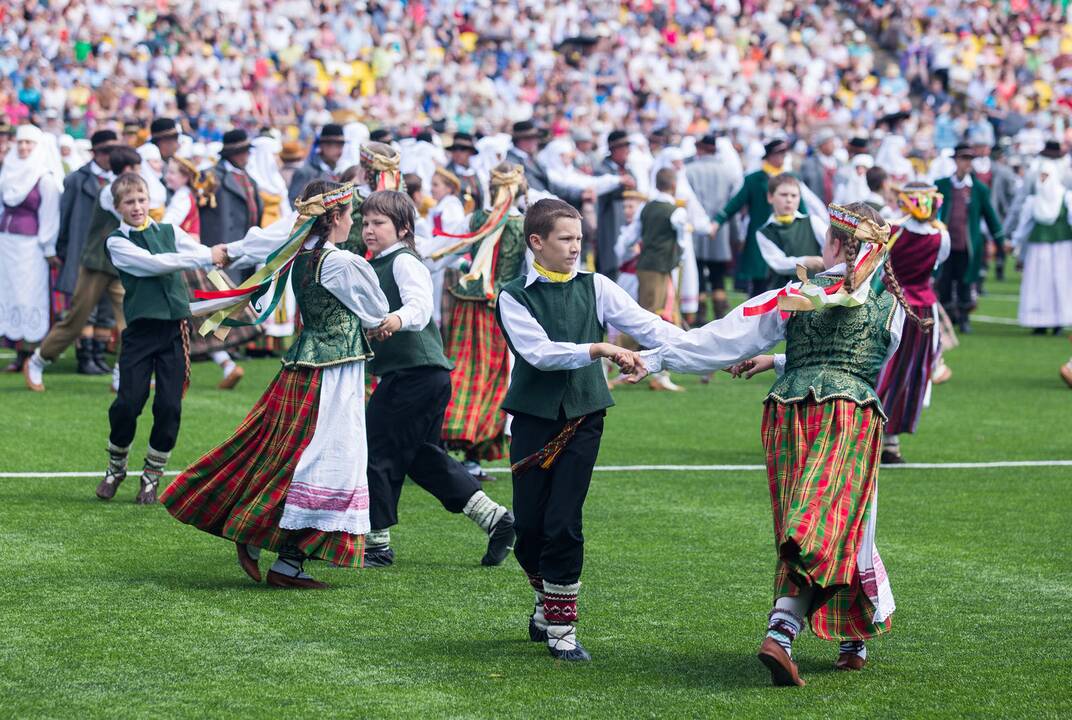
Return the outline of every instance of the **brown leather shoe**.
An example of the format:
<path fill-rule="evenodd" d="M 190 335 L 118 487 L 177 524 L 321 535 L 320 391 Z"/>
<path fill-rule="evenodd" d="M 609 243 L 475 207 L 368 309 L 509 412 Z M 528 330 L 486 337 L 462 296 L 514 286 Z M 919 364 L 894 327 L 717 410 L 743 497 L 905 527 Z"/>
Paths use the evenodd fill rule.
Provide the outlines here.
<path fill-rule="evenodd" d="M 772 638 L 766 636 L 761 645 L 757 657 L 770 670 L 772 683 L 776 686 L 805 686 L 805 681 L 799 676 L 796 664 L 780 645 Z"/>
<path fill-rule="evenodd" d="M 236 543 L 236 547 L 239 564 L 249 577 L 256 582 L 260 582 L 262 578 L 259 568 L 258 562 L 250 555 L 247 545 L 243 543 Z"/>
<path fill-rule="evenodd" d="M 854 653 L 840 653 L 835 664 L 835 669 L 847 671 L 860 671 L 866 664 L 866 657 L 862 657 Z"/>
<path fill-rule="evenodd" d="M 126 477 L 126 473 L 119 474 L 115 474 L 110 471 L 106 471 L 105 476 L 96 488 L 96 494 L 99 499 L 104 500 L 111 500 L 115 495 L 119 486 Z"/>
<path fill-rule="evenodd" d="M 294 589 L 305 589 L 320 590 L 330 588 L 328 584 L 309 578 L 290 577 L 274 571 L 269 570 L 266 579 L 268 585 L 275 588 Z"/>
<path fill-rule="evenodd" d="M 218 384 L 218 389 L 222 389 L 229 390 L 234 388 L 244 376 L 244 371 L 240 366 L 236 365 L 231 372 L 226 375 Z"/>

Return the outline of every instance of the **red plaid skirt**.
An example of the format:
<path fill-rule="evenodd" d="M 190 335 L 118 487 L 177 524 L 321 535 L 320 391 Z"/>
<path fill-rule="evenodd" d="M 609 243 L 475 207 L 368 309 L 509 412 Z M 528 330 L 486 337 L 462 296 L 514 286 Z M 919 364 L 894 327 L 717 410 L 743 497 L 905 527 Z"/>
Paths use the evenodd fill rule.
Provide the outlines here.
<path fill-rule="evenodd" d="M 453 395 L 445 415 L 442 437 L 449 448 L 466 450 L 470 456 L 483 460 L 496 460 L 505 456 L 505 416 L 501 409 L 508 388 L 510 371 L 508 346 L 495 317 L 495 311 L 485 303 L 459 300 L 453 308 L 447 354 L 455 366 L 451 375 Z"/>
<path fill-rule="evenodd" d="M 863 590 L 856 560 L 866 529 L 879 466 L 883 421 L 875 406 L 860 406 L 851 400 L 837 399 L 818 404 L 811 399 L 789 405 L 767 402 L 762 429 L 774 522 L 777 561 L 774 598 L 797 595 L 801 587 L 812 587 L 816 593 L 810 618 L 813 632 L 822 639 L 864 639 L 889 631 L 889 619 L 877 625 L 871 621 L 875 608 Z"/>
<path fill-rule="evenodd" d="M 359 567 L 363 560 L 364 536 L 340 532 L 325 532 L 313 529 L 285 530 L 279 527 L 290 483 L 302 453 L 312 439 L 317 420 L 321 374 L 319 368 L 282 369 L 231 437 L 185 470 L 161 495 L 161 502 L 176 519 L 223 538 L 277 552 L 285 545 L 296 545 L 309 557 L 321 559 L 342 567 Z"/>

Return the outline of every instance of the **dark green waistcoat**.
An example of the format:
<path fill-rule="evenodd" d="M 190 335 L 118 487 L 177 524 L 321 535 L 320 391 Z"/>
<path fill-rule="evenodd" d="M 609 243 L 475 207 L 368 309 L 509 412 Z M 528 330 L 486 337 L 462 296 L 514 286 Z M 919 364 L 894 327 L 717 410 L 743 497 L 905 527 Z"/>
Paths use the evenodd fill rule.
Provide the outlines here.
<path fill-rule="evenodd" d="M 1067 208 L 1063 203 L 1060 212 L 1054 224 L 1046 225 L 1036 222 L 1026 240 L 1027 243 L 1054 243 L 1072 240 L 1072 226 L 1068 223 Z"/>
<path fill-rule="evenodd" d="M 462 300 L 487 302 L 493 308 L 498 294 L 504 285 L 522 274 L 526 247 L 523 226 L 525 220 L 517 215 L 508 219 L 498 242 L 494 264 L 494 297 L 490 300 L 485 296 L 482 280 L 478 279 L 468 282 L 459 281 L 450 291 L 452 295 Z M 470 226 L 475 232 L 487 219 L 487 213 L 481 209 L 473 213 Z M 476 257 L 480 248 L 487 240 L 486 238 L 470 248 L 472 257 Z"/>
<path fill-rule="evenodd" d="M 102 208 L 98 201 L 94 206 L 86 241 L 81 256 L 81 264 L 88 269 L 105 272 L 114 275 L 118 273 L 111 261 L 106 245 L 107 240 L 120 226 L 119 220 L 110 212 Z"/>
<path fill-rule="evenodd" d="M 431 318 L 421 331 L 398 331 L 385 341 L 375 343 L 375 359 L 370 362 L 369 369 L 372 374 L 382 376 L 394 371 L 419 367 L 440 367 L 450 370 L 454 366 L 444 355 L 441 334 Z M 403 306 L 400 291 L 393 273 L 393 266 L 398 257 L 405 254 L 420 260 L 419 256 L 406 246 L 398 250 L 372 259 L 370 263 L 378 277 L 380 286 L 388 301 L 391 313 Z"/>
<path fill-rule="evenodd" d="M 772 386 L 767 399 L 785 404 L 803 401 L 810 395 L 818 402 L 839 398 L 851 400 L 861 405 L 874 404 L 882 413 L 882 407 L 874 386 L 885 359 L 891 339 L 890 324 L 897 304 L 893 294 L 871 290 L 867 303 L 857 307 L 834 307 L 823 310 L 794 313 L 788 321 L 786 329 L 786 359 L 785 372 Z M 821 286 L 827 286 L 842 279 L 835 276 L 819 276 L 814 281 Z"/>
<path fill-rule="evenodd" d="M 542 371 L 531 365 L 515 351 L 516 362 L 513 369 L 510 386 L 503 404 L 505 410 L 553 420 L 564 414 L 566 418 L 577 418 L 614 405 L 599 362 L 571 370 Z M 594 274 L 579 274 L 568 282 L 560 283 L 537 281 L 525 288 L 525 277 L 520 277 L 503 286 L 503 291 L 523 305 L 542 327 L 551 341 L 585 344 L 603 341 L 604 329 L 597 318 Z M 508 344 L 510 339 L 504 329 Z"/>
<path fill-rule="evenodd" d="M 814 256 L 820 256 L 822 251 L 813 229 L 809 217 L 797 217 L 790 223 L 785 225 L 775 222 L 771 222 L 762 227 L 761 232 L 789 257 Z M 795 273 L 791 276 L 795 277 Z"/>
<path fill-rule="evenodd" d="M 642 244 L 637 263 L 637 270 L 669 273 L 679 264 L 681 251 L 677 238 L 677 231 L 670 222 L 670 218 L 677 208 L 675 204 L 659 201 L 645 203 L 640 215 Z"/>
<path fill-rule="evenodd" d="M 190 317 L 188 288 L 180 271 L 152 277 L 138 277 L 119 270 L 118 274 L 125 291 L 123 306 L 126 322 L 130 324 L 139 319 L 178 320 Z M 172 253 L 176 252 L 175 235 L 173 227 L 167 224 L 151 224 L 145 231 L 130 230 L 129 241 L 153 254 Z M 116 231 L 115 236 L 123 237 Z"/>
<path fill-rule="evenodd" d="M 334 248 L 301 250 L 295 259 L 292 271 L 292 286 L 302 320 L 302 329 L 297 339 L 281 361 L 285 367 L 324 367 L 370 359 L 373 355 L 360 323 L 360 319 L 337 298 L 320 284 L 320 273 L 324 259 Z"/>

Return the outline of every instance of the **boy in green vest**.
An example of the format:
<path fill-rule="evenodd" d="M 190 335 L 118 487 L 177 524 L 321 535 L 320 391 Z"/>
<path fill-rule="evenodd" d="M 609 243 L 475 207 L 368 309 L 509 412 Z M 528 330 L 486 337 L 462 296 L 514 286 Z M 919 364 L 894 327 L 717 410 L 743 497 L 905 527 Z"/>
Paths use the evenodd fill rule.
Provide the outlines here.
<path fill-rule="evenodd" d="M 637 260 L 636 271 L 638 282 L 638 302 L 644 309 L 656 314 L 664 312 L 671 274 L 680 262 L 682 251 L 679 241 L 679 230 L 687 224 L 687 214 L 684 208 L 678 206 L 673 196 L 677 183 L 677 173 L 670 167 L 658 171 L 655 179 L 656 193 L 642 208 L 640 214 L 641 249 Z"/>
<path fill-rule="evenodd" d="M 155 372 L 156 387 L 153 408 L 153 424 L 136 502 L 140 504 L 155 504 L 158 483 L 179 431 L 182 398 L 189 379 L 189 293 L 182 274 L 186 270 L 210 268 L 213 264 L 213 252 L 173 225 L 155 223 L 149 216 L 149 193 L 147 183 L 136 173 L 123 173 L 111 186 L 115 209 L 123 220 L 107 240 L 107 252 L 125 289 L 124 310 L 127 325 L 122 334 L 123 349 L 119 359 L 119 383 L 117 395 L 110 409 L 109 465 L 95 493 L 101 500 L 111 500 L 127 473 L 127 458 L 136 430 L 136 423 L 149 394 L 151 381 Z"/>
<path fill-rule="evenodd" d="M 497 318 L 515 358 L 510 387 L 502 407 L 513 416 L 510 454 L 517 539 L 515 554 L 535 593 L 536 604 L 529 622 L 530 640 L 545 642 L 554 658 L 571 661 L 591 660 L 576 636 L 577 598 L 583 561 L 582 509 L 600 444 L 605 412 L 613 404 L 599 360 L 607 357 L 628 374 L 642 369 L 637 353 L 602 341 L 608 323 L 648 347 L 658 347 L 683 331 L 640 307 L 622 288 L 603 275 L 577 271 L 581 248 L 581 216 L 574 207 L 558 199 L 543 199 L 533 205 L 525 215 L 524 234 L 535 259 L 528 273 L 504 285 L 497 299 Z"/>
<path fill-rule="evenodd" d="M 769 286 L 776 287 L 797 280 L 796 267 L 800 265 L 806 268 L 810 277 L 825 269 L 822 253 L 827 227 L 826 223 L 816 215 L 805 215 L 800 212 L 801 194 L 800 181 L 793 175 L 785 173 L 769 178 L 767 199 L 772 208 L 771 215 L 756 232 L 756 241 L 763 258 L 770 270 Z"/>
<path fill-rule="evenodd" d="M 407 195 L 397 191 L 372 192 L 363 203 L 362 242 L 373 255 L 370 261 L 389 304 L 390 314 L 371 335 L 375 355 L 368 368 L 379 380 L 366 408 L 371 531 L 366 536 L 364 567 L 383 567 L 393 564 L 394 552 L 390 545 L 390 526 L 397 524 L 398 502 L 406 475 L 432 495 L 450 512 L 465 514 L 490 536 L 482 564 L 488 566 L 500 565 L 514 546 L 513 516 L 507 508 L 491 500 L 482 490 L 479 481 L 444 449 L 440 438 L 444 416 L 451 397 L 451 363 L 444 354 L 440 333 L 433 320 L 433 288 L 431 274 L 414 250 L 415 207 Z"/>

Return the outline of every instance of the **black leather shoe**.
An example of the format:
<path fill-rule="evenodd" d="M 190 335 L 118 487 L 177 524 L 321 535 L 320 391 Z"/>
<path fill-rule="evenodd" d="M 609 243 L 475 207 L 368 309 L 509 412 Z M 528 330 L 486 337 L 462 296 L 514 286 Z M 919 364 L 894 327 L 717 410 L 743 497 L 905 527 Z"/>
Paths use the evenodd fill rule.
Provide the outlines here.
<path fill-rule="evenodd" d="M 533 616 L 530 616 L 529 631 L 530 640 L 534 642 L 547 642 L 547 631 L 538 627 Z"/>
<path fill-rule="evenodd" d="M 898 452 L 884 449 L 881 454 L 881 464 L 904 464 L 905 462 L 902 455 Z"/>
<path fill-rule="evenodd" d="M 87 375 L 102 375 L 106 372 L 100 368 L 93 362 L 92 353 L 90 346 L 91 341 L 85 340 L 78 340 L 75 347 L 77 366 L 77 373 Z"/>
<path fill-rule="evenodd" d="M 382 546 L 375 548 L 366 548 L 364 559 L 363 567 L 370 568 L 392 566 L 395 555 L 393 549 L 388 546 Z"/>
<path fill-rule="evenodd" d="M 512 549 L 515 540 L 514 517 L 511 512 L 507 511 L 491 530 L 486 552 L 480 563 L 485 566 L 499 566 L 506 558 Z"/>
<path fill-rule="evenodd" d="M 112 373 L 112 368 L 108 364 L 104 357 L 106 346 L 105 342 L 98 339 L 93 339 L 90 343 L 91 362 L 100 369 L 102 374 Z"/>
<path fill-rule="evenodd" d="M 549 645 L 548 648 L 550 653 L 555 659 L 560 660 L 574 662 L 587 662 L 592 660 L 591 656 L 578 640 L 574 649 L 568 650 L 556 650 Z"/>

